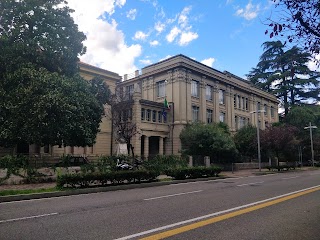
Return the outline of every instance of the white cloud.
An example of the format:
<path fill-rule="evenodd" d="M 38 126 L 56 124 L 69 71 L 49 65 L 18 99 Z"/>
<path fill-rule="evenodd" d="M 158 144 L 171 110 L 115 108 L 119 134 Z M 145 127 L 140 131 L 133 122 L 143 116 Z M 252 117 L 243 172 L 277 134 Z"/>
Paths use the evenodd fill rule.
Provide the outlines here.
<path fill-rule="evenodd" d="M 139 60 L 139 62 L 145 65 L 149 65 L 153 63 L 152 62 L 150 59 L 142 59 L 144 60 Z"/>
<path fill-rule="evenodd" d="M 188 14 L 189 14 L 191 10 L 191 6 L 187 7 L 185 7 L 180 14 L 178 20 L 178 24 L 182 27 L 180 28 L 185 28 L 187 26 L 188 22 Z"/>
<path fill-rule="evenodd" d="M 202 60 L 201 63 L 206 65 L 212 68 L 213 66 L 214 61 L 215 63 L 215 59 L 213 58 L 209 58 Z"/>
<path fill-rule="evenodd" d="M 159 62 L 160 62 L 172 57 L 172 55 L 167 55 L 167 56 L 159 60 Z"/>
<path fill-rule="evenodd" d="M 137 40 L 146 40 L 146 38 L 150 35 L 141 31 L 137 31 L 135 34 L 134 39 Z"/>
<path fill-rule="evenodd" d="M 241 8 L 236 11 L 235 15 L 238 16 L 245 18 L 247 20 L 251 20 L 257 17 L 260 10 L 260 5 L 253 5 L 250 0 L 246 6 L 245 8 Z"/>
<path fill-rule="evenodd" d="M 178 27 L 175 26 L 175 27 L 171 29 L 170 33 L 166 36 L 166 38 L 169 43 L 173 42 L 177 36 L 178 36 L 181 31 Z"/>
<path fill-rule="evenodd" d="M 182 32 L 179 40 L 179 45 L 181 46 L 185 46 L 187 45 L 192 41 L 198 38 L 198 34 L 193 32 Z"/>
<path fill-rule="evenodd" d="M 135 20 L 137 13 L 137 9 L 132 9 L 128 11 L 126 17 L 127 15 L 127 19 L 128 18 L 131 20 Z"/>
<path fill-rule="evenodd" d="M 308 62 L 307 66 L 308 66 L 310 70 L 315 71 L 316 71 L 320 72 L 320 68 L 319 64 L 318 67 L 316 61 L 312 60 Z M 320 54 L 319 54 L 315 56 L 315 60 L 316 58 L 319 62 L 320 60 Z"/>
<path fill-rule="evenodd" d="M 177 39 L 177 44 L 181 46 L 185 46 L 189 44 L 192 41 L 198 38 L 199 37 L 198 33 L 192 31 L 192 27 L 189 23 L 189 15 L 191 10 L 191 6 L 190 6 L 183 8 L 183 9 L 180 14 L 176 15 L 175 18 L 169 19 L 167 19 L 166 24 L 171 24 L 175 22 L 177 23 L 177 25 L 173 27 L 169 33 L 170 34 L 167 34 L 166 38 L 169 43 L 171 43 Z"/>
<path fill-rule="evenodd" d="M 164 31 L 165 28 L 165 24 L 161 23 L 162 22 L 157 22 L 154 27 L 155 29 L 158 33 L 159 34 Z"/>
<path fill-rule="evenodd" d="M 158 46 L 160 44 L 159 41 L 155 40 L 153 41 L 151 41 L 150 44 L 152 46 Z"/>
<path fill-rule="evenodd" d="M 117 29 L 117 24 L 115 20 L 109 22 L 104 18 L 100 17 L 106 14 L 112 15 L 117 7 L 121 7 L 125 5 L 126 0 L 115 0 L 111 1 L 99 0 L 91 0 L 89 5 L 87 1 L 72 0 L 68 0 L 68 5 L 76 11 L 72 15 L 76 23 L 79 27 L 79 30 L 84 32 L 88 39 L 83 43 L 87 48 L 87 53 L 81 57 L 81 61 L 115 72 L 121 75 L 127 73 L 134 72 L 137 68 L 134 64 L 134 59 L 141 55 L 142 50 L 141 46 L 137 44 L 128 46 L 124 40 L 125 36 L 121 30 Z"/>

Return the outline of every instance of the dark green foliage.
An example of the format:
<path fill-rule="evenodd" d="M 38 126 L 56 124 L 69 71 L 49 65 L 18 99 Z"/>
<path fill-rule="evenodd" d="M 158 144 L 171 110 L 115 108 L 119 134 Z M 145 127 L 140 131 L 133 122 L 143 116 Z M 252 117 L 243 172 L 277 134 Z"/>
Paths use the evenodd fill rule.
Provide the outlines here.
<path fill-rule="evenodd" d="M 157 156 L 149 160 L 143 162 L 143 168 L 144 166 L 146 170 L 158 172 L 159 174 L 164 172 L 169 169 L 173 169 L 186 167 L 188 163 L 187 160 L 179 156 L 172 155 L 164 156 L 157 155 Z"/>
<path fill-rule="evenodd" d="M 0 73 L 13 72 L 18 68 L 25 66 L 30 63 L 37 69 L 44 68 L 50 72 L 54 72 L 72 77 L 77 71 L 78 55 L 85 53 L 85 49 L 82 43 L 86 38 L 84 34 L 78 31 L 78 26 L 74 23 L 73 18 L 69 15 L 74 11 L 66 7 L 56 7 L 60 4 L 63 4 L 64 0 L 32 0 L 34 1 L 24 0 L 15 1 L 7 0 L 0 0 L 1 21 L 0 36 L 0 47 L 1 51 L 0 60 Z"/>
<path fill-rule="evenodd" d="M 299 144 L 299 140 L 296 138 L 298 129 L 295 127 L 290 125 L 286 125 L 282 124 L 284 125 L 274 126 L 270 127 L 261 132 L 260 138 L 261 144 L 261 148 L 266 151 L 272 156 L 277 157 L 279 161 L 293 161 L 295 160 L 294 156 L 296 152 L 297 147 Z"/>
<path fill-rule="evenodd" d="M 278 166 L 269 166 L 266 168 L 270 171 L 282 171 L 295 170 L 296 167 L 293 165 L 282 165 Z"/>
<path fill-rule="evenodd" d="M 251 125 L 248 125 L 238 130 L 236 134 L 234 136 L 234 140 L 236 147 L 243 158 L 244 161 L 247 158 L 252 159 L 257 153 L 257 128 Z"/>
<path fill-rule="evenodd" d="M 1 19 L 0 26 L 0 138 L 0 146 L 13 146 L 20 143 L 43 145 L 59 145 L 80 146 L 93 145 L 98 132 L 102 115 L 104 111 L 102 103 L 104 99 L 99 91 L 78 75 L 78 56 L 85 52 L 82 42 L 86 39 L 84 34 L 80 32 L 70 15 L 72 11 L 67 7 L 56 7 L 64 2 L 60 0 L 51 0 L 45 1 L 41 0 L 29 1 L 24 0 L 18 1 L 2 0 L 0 4 Z"/>
<path fill-rule="evenodd" d="M 285 115 L 288 114 L 290 107 L 304 102 L 313 100 L 315 102 L 320 100 L 319 91 L 320 87 L 319 80 L 319 73 L 309 69 L 308 62 L 310 61 L 311 55 L 295 46 L 287 50 L 284 45 L 279 41 L 275 41 L 273 42 L 266 42 L 263 44 L 264 52 L 260 57 L 260 61 L 254 69 L 247 75 L 250 81 L 259 88 L 272 93 L 276 95 L 285 109 Z"/>
<path fill-rule="evenodd" d="M 182 131 L 180 135 L 182 146 L 182 152 L 188 155 L 211 156 L 216 160 L 225 161 L 232 158 L 237 155 L 237 150 L 231 136 L 226 128 L 222 127 L 218 124 L 214 123 L 210 124 L 193 123 L 186 126 Z"/>
<path fill-rule="evenodd" d="M 320 106 L 309 107 L 304 105 L 300 106 L 296 106 L 290 109 L 290 111 L 286 117 L 284 118 L 284 122 L 296 127 L 299 128 L 303 129 L 304 127 L 309 125 L 309 122 L 316 124 L 318 119 L 320 120 L 320 115 L 317 116 L 317 115 L 316 111 L 318 107 L 318 111 L 320 110 Z"/>
<path fill-rule="evenodd" d="M 191 179 L 207 177 L 217 177 L 222 170 L 220 167 L 213 166 L 208 168 L 204 167 L 197 167 L 181 168 L 166 170 L 166 174 L 176 179 L 182 180 L 187 178 Z"/>
<path fill-rule="evenodd" d="M 95 77 L 89 81 L 91 88 L 91 92 L 99 102 L 102 106 L 103 105 L 110 102 L 111 92 L 108 85 L 104 82 L 103 78 L 99 77 Z"/>
<path fill-rule="evenodd" d="M 32 167 L 29 163 L 29 159 L 25 156 L 17 156 L 7 155 L 1 158 L 0 159 L 0 169 L 7 170 L 6 175 L 5 177 L 1 178 L 0 179 L 0 184 L 11 177 L 13 175 L 18 176 L 23 178 L 23 182 L 26 183 L 35 183 L 39 182 L 52 181 L 52 179 L 44 178 L 42 178 L 46 176 L 45 175 L 38 172 L 36 168 Z"/>
<path fill-rule="evenodd" d="M 281 10 L 280 11 L 276 11 L 279 15 L 276 14 L 272 16 L 272 19 L 268 19 L 270 23 L 269 25 L 270 29 L 270 33 L 269 33 L 268 29 L 265 33 L 270 35 L 270 38 L 275 37 L 284 37 L 289 43 L 294 42 L 302 45 L 304 49 L 313 54 L 313 60 L 320 64 L 319 60 L 316 56 L 319 54 L 320 50 L 320 4 L 319 0 L 274 0 L 276 8 Z M 278 19 L 274 17 L 277 15 Z"/>
<path fill-rule="evenodd" d="M 143 170 L 136 170 L 134 171 L 120 171 L 100 173 L 89 173 L 67 174 L 61 175 L 57 177 L 57 187 L 71 187 L 73 188 L 78 187 L 101 186 L 111 185 L 118 184 L 126 184 L 144 181 L 154 181 L 158 175 L 157 173 L 149 171 Z"/>
<path fill-rule="evenodd" d="M 99 171 L 99 172 L 103 173 L 112 171 L 116 170 L 116 157 L 114 156 L 100 156 L 96 165 Z"/>

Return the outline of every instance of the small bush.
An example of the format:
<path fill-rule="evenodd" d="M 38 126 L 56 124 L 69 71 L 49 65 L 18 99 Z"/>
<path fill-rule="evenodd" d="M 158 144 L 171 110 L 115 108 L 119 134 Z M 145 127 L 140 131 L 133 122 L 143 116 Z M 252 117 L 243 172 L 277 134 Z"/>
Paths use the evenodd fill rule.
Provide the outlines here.
<path fill-rule="evenodd" d="M 151 181 L 155 180 L 158 175 L 156 172 L 149 171 L 143 170 L 137 170 L 135 171 L 128 171 L 102 172 L 92 172 L 72 174 L 59 175 L 57 178 L 57 187 L 70 187 L 74 188 L 78 187 L 101 186 L 116 184 L 129 183 L 145 181 Z"/>
<path fill-rule="evenodd" d="M 219 167 L 214 166 L 209 168 L 203 167 L 195 167 L 172 169 L 166 170 L 166 174 L 169 176 L 173 177 L 174 179 L 178 179 L 180 180 L 188 178 L 190 179 L 208 177 L 214 177 L 218 176 L 222 169 Z"/>
<path fill-rule="evenodd" d="M 183 168 L 187 167 L 188 161 L 187 163 L 186 159 L 182 158 L 179 156 L 171 155 L 167 156 L 163 156 L 157 155 L 152 159 L 148 160 L 143 163 L 144 168 L 151 171 L 155 171 L 159 173 L 165 173 L 167 170 L 172 169 Z"/>

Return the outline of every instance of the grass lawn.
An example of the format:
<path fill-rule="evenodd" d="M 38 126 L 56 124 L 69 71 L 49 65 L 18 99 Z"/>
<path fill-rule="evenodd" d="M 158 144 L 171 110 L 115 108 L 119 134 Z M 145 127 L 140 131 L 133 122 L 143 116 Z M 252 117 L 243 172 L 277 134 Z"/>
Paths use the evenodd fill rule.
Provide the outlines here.
<path fill-rule="evenodd" d="M 4 190 L 0 191 L 0 196 L 16 195 L 29 194 L 39 193 L 50 192 L 61 191 L 58 188 L 54 187 L 50 188 L 46 188 L 36 189 L 24 189 L 16 190 L 18 189 Z"/>

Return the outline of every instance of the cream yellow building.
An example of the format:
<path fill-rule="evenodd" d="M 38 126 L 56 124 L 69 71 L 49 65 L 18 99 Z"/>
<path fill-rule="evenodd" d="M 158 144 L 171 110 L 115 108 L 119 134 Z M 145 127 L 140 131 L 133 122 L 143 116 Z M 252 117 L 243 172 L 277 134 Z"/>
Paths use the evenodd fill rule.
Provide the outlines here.
<path fill-rule="evenodd" d="M 257 116 L 253 111 L 261 110 L 265 112 L 259 114 L 258 120 L 261 130 L 267 125 L 278 121 L 278 101 L 275 96 L 256 88 L 249 82 L 228 72 L 221 72 L 183 55 L 178 55 L 146 67 L 130 75 L 125 75 L 122 81 L 118 74 L 83 63 L 79 63 L 81 75 L 88 80 L 96 76 L 101 76 L 109 86 L 113 94 L 116 89 L 129 94 L 133 98 L 132 111 L 132 121 L 136 124 L 139 131 L 132 139 L 135 154 L 145 159 L 158 154 L 179 154 L 181 149 L 179 134 L 186 124 L 195 121 L 209 123 L 221 121 L 227 123 L 232 133 L 250 123 L 256 126 Z M 31 155 L 37 154 L 41 156 L 58 157 L 63 154 L 84 155 L 91 157 L 114 154 L 117 147 L 113 137 L 110 117 L 108 115 L 103 117 L 95 145 L 91 147 L 68 147 L 49 146 L 41 147 L 30 145 L 27 152 Z M 165 98 L 171 108 L 164 111 L 164 104 Z M 0 149 L 3 154 L 8 150 Z"/>
<path fill-rule="evenodd" d="M 250 123 L 256 126 L 257 118 L 257 114 L 251 112 L 259 110 L 264 111 L 264 113 L 259 113 L 258 120 L 261 129 L 264 129 L 267 125 L 278 121 L 278 101 L 275 96 L 256 88 L 247 81 L 236 76 L 228 72 L 221 72 L 209 67 L 183 55 L 178 55 L 155 64 L 145 67 L 141 71 L 136 71 L 133 76 L 125 75 L 124 80 L 117 87 L 132 94 L 134 100 L 133 109 L 133 118 L 140 130 L 140 134 L 135 136 L 133 143 L 136 154 L 146 158 L 158 154 L 179 154 L 181 147 L 179 136 L 180 133 L 187 123 L 195 121 L 200 121 L 208 124 L 221 121 L 227 123 L 231 131 L 234 132 L 240 128 Z M 165 119 L 162 113 L 165 99 L 167 100 L 170 106 L 170 110 L 166 110 L 167 114 Z"/>

